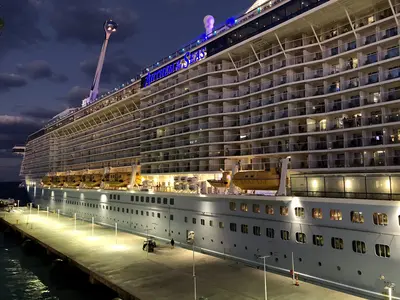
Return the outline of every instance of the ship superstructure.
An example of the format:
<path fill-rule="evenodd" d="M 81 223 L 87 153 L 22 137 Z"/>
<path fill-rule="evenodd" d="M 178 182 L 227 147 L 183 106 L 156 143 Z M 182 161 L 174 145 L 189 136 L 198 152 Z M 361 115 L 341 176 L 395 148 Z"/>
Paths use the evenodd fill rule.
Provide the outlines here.
<path fill-rule="evenodd" d="M 264 1 L 244 14 L 210 30 L 214 20 L 209 15 L 204 19 L 207 33 L 186 47 L 145 69 L 141 75 L 108 95 L 60 117 L 29 137 L 21 172 L 33 197 L 39 202 L 69 214 L 79 212 L 84 219 L 94 215 L 102 224 L 112 224 L 117 219 L 125 230 L 144 232 L 151 227 L 155 236 L 185 242 L 187 232 L 194 230 L 201 238 L 197 243 L 204 249 L 255 264 L 259 256 L 271 253 L 270 265 L 277 270 L 291 269 L 290 252 L 295 252 L 296 268 L 310 278 L 342 287 L 377 297 L 396 276 L 399 263 L 399 218 L 398 203 L 399 195 L 400 85 L 399 34 L 400 2 L 396 0 L 369 1 L 343 0 L 287 0 L 283 1 Z"/>

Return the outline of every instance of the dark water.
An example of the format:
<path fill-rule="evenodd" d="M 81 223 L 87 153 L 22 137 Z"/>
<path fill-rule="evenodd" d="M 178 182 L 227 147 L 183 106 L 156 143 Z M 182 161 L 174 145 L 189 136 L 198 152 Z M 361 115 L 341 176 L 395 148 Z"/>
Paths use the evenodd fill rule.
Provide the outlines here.
<path fill-rule="evenodd" d="M 113 292 L 100 285 L 90 285 L 87 276 L 79 271 L 69 272 L 65 274 L 51 272 L 54 258 L 49 256 L 43 251 L 37 250 L 32 253 L 26 253 L 15 237 L 8 234 L 4 234 L 0 233 L 0 299 L 3 300 L 92 300 L 110 300 L 117 296 Z"/>

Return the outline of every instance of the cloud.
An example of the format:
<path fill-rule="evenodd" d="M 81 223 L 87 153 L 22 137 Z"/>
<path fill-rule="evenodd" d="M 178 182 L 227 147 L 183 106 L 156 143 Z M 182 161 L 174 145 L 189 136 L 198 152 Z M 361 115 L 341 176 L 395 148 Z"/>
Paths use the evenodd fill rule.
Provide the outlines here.
<path fill-rule="evenodd" d="M 60 100 L 64 101 L 70 107 L 79 107 L 82 105 L 82 101 L 89 95 L 90 90 L 91 89 L 78 86 L 73 86 L 69 91 L 66 96 L 62 97 L 60 97 Z M 99 93 L 100 95 L 109 91 L 106 89 L 100 89 Z"/>
<path fill-rule="evenodd" d="M 18 116 L 0 115 L 0 131 L 2 134 L 0 141 L 0 149 L 11 149 L 15 145 L 23 145 L 30 134 L 40 129 L 43 124 L 37 123 L 34 119 L 30 118 L 26 118 L 22 116 Z"/>
<path fill-rule="evenodd" d="M 4 19 L 5 25 L 0 38 L 1 47 L 0 48 L 0 58 L 3 57 L 5 52 L 18 48 L 24 48 L 28 46 L 34 45 L 46 39 L 40 28 L 40 22 L 38 6 L 31 0 L 13 0 L 9 1 L 1 1 L 0 14 Z"/>
<path fill-rule="evenodd" d="M 118 31 L 110 37 L 114 43 L 121 43 L 130 38 L 134 35 L 138 18 L 137 14 L 125 5 L 117 6 L 113 1 L 91 0 L 72 0 L 68 1 L 56 1 L 52 2 L 53 8 L 50 18 L 50 22 L 51 26 L 55 32 L 57 39 L 61 41 L 78 41 L 86 45 L 99 45 L 104 38 L 104 31 L 102 28 L 104 21 L 111 18 L 116 21 L 119 25 Z"/>
<path fill-rule="evenodd" d="M 101 83 L 116 83 L 120 84 L 129 80 L 134 77 L 140 72 L 141 68 L 138 64 L 135 63 L 132 59 L 121 52 L 116 52 L 114 53 L 109 53 L 104 63 L 101 78 Z M 93 78 L 97 67 L 98 58 L 91 58 L 80 63 L 80 70 L 86 75 L 90 78 Z"/>
<path fill-rule="evenodd" d="M 27 119 L 32 119 L 42 123 L 46 122 L 51 119 L 55 116 L 61 112 L 58 110 L 54 110 L 41 107 L 37 107 L 27 110 L 23 111 L 22 114 L 23 116 L 29 118 Z"/>
<path fill-rule="evenodd" d="M 14 74 L 0 73 L 0 92 L 8 92 L 10 89 L 23 87 L 27 85 L 27 80 L 23 77 L 17 74 Z"/>
<path fill-rule="evenodd" d="M 61 83 L 66 82 L 68 79 L 66 75 L 58 74 L 54 73 L 50 65 L 47 61 L 41 60 L 37 60 L 24 64 L 17 64 L 17 72 L 22 75 L 26 76 L 33 80 L 46 79 L 54 82 Z"/>

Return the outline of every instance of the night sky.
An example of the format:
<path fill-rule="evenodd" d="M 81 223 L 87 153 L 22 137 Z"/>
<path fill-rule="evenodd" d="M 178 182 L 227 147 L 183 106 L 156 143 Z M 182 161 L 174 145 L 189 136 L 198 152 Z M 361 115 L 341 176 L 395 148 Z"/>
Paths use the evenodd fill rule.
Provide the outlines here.
<path fill-rule="evenodd" d="M 118 32 L 112 35 L 110 41 L 101 78 L 100 93 L 107 91 L 129 80 L 145 67 L 181 48 L 204 32 L 203 17 L 208 14 L 214 15 L 217 24 L 224 23 L 229 17 L 240 14 L 253 4 L 254 0 L 156 0 L 152 1 L 114 0 L 110 1 L 96 0 L 0 0 L 0 16 L 4 19 L 5 25 L 0 37 L 0 181 L 18 180 L 21 159 L 11 154 L 11 148 L 15 145 L 24 145 L 27 136 L 41 127 L 51 118 L 68 107 L 80 106 L 82 101 L 88 94 L 95 70 L 99 53 L 104 37 L 102 26 L 106 19 L 111 18 L 119 24 Z"/>

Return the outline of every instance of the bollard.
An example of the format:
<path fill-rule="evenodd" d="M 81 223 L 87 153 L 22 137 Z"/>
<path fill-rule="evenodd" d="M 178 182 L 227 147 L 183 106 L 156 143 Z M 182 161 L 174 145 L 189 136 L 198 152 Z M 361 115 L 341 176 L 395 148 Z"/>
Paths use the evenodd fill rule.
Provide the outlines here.
<path fill-rule="evenodd" d="M 298 274 L 296 274 L 296 279 L 295 286 L 299 286 L 299 283 Z"/>

